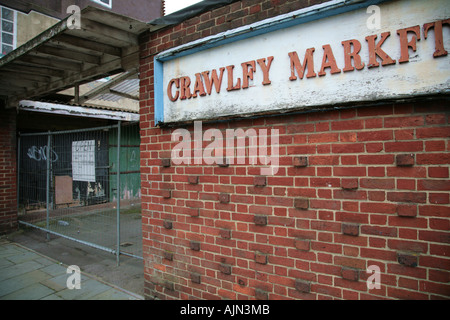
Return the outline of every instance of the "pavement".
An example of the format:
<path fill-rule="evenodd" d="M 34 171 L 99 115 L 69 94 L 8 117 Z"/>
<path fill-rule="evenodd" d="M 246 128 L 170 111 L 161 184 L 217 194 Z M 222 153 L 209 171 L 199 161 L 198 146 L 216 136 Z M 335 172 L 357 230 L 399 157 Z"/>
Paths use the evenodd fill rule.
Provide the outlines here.
<path fill-rule="evenodd" d="M 97 270 L 99 274 L 107 273 L 109 266 L 99 263 L 106 260 L 97 258 L 103 255 L 96 250 L 93 254 L 83 254 L 83 259 L 75 259 L 72 254 L 72 259 L 80 262 L 80 289 L 68 289 L 68 284 L 74 283 L 75 274 L 66 272 L 69 265 L 39 252 L 15 241 L 34 243 L 37 249 L 46 247 L 54 253 L 60 244 L 61 239 L 53 239 L 54 244 L 50 245 L 44 241 L 36 241 L 28 235 L 21 233 L 0 239 L 0 300 L 144 300 L 141 295 L 122 288 L 101 278 L 97 275 L 85 272 L 84 269 Z M 72 247 L 68 248 L 65 244 L 63 257 L 69 258 L 71 251 L 79 251 Z M 110 279 L 118 279 L 126 274 L 120 270 L 116 270 L 116 276 Z M 126 279 L 121 279 L 124 283 L 131 282 Z M 115 261 L 114 257 L 108 257 L 110 261 Z M 127 268 L 127 261 L 124 261 L 125 266 L 121 268 Z M 89 251 L 83 247 L 85 253 Z M 93 260 L 94 255 L 98 260 Z M 89 260 L 90 264 L 85 263 Z"/>

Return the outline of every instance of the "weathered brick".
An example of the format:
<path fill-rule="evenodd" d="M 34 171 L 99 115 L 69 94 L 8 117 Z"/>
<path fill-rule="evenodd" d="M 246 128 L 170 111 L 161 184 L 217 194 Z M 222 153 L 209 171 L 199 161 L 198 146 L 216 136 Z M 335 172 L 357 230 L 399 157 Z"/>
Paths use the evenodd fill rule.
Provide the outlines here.
<path fill-rule="evenodd" d="M 256 300 L 268 300 L 268 295 L 267 291 L 266 291 L 259 289 L 255 289 L 255 296 Z"/>
<path fill-rule="evenodd" d="M 356 178 L 343 178 L 341 182 L 341 187 L 345 190 L 353 190 L 358 189 L 359 184 L 358 183 L 358 179 Z"/>
<path fill-rule="evenodd" d="M 172 221 L 164 220 L 163 223 L 164 228 L 169 229 L 169 230 L 173 228 L 173 223 Z"/>
<path fill-rule="evenodd" d="M 192 282 L 197 284 L 201 284 L 201 275 L 197 273 L 191 273 L 190 276 L 190 278 Z"/>
<path fill-rule="evenodd" d="M 266 226 L 268 222 L 268 219 L 266 215 L 255 215 L 254 218 L 254 223 L 259 226 Z"/>
<path fill-rule="evenodd" d="M 418 257 L 416 254 L 406 253 L 398 253 L 397 256 L 397 261 L 401 264 L 410 267 L 417 267 L 418 265 Z"/>
<path fill-rule="evenodd" d="M 403 217 L 416 217 L 417 215 L 417 205 L 412 204 L 414 205 L 399 204 L 397 207 L 397 212 L 398 216 Z"/>
<path fill-rule="evenodd" d="M 304 167 L 308 166 L 308 158 L 306 157 L 294 157 L 293 161 L 294 163 L 294 167 Z"/>
<path fill-rule="evenodd" d="M 302 251 L 310 251 L 311 245 L 311 240 L 307 239 L 295 239 L 295 248 Z"/>
<path fill-rule="evenodd" d="M 219 199 L 220 203 L 224 203 L 225 204 L 230 202 L 230 194 L 224 193 L 220 193 L 219 195 Z"/>
<path fill-rule="evenodd" d="M 341 272 L 341 274 L 342 278 L 347 280 L 354 281 L 358 281 L 359 279 L 359 270 L 357 269 L 345 267 L 342 267 Z"/>
<path fill-rule="evenodd" d="M 396 156 L 396 162 L 397 166 L 413 166 L 415 163 L 415 155 L 413 154 L 401 154 Z"/>
<path fill-rule="evenodd" d="M 164 167 L 170 167 L 171 165 L 171 159 L 169 158 L 165 158 L 161 159 L 161 166 Z"/>
<path fill-rule="evenodd" d="M 294 207 L 297 209 L 307 210 L 309 207 L 309 199 L 305 198 L 298 198 L 294 200 Z"/>
<path fill-rule="evenodd" d="M 261 187 L 262 187 L 266 186 L 267 182 L 267 177 L 263 176 L 256 176 L 254 179 L 254 186 Z"/>
<path fill-rule="evenodd" d="M 163 198 L 167 199 L 171 198 L 172 195 L 172 191 L 170 190 L 162 190 L 161 193 Z"/>
<path fill-rule="evenodd" d="M 220 264 L 219 265 L 219 271 L 223 273 L 223 274 L 230 275 L 232 274 L 232 266 L 227 264 L 222 263 Z"/>
<path fill-rule="evenodd" d="M 299 279 L 296 279 L 295 284 L 295 289 L 300 292 L 305 293 L 310 293 L 311 291 L 311 283 L 307 281 Z"/>
<path fill-rule="evenodd" d="M 164 259 L 171 261 L 173 261 L 173 256 L 174 256 L 172 252 L 164 251 Z"/>
<path fill-rule="evenodd" d="M 256 252 L 255 255 L 255 262 L 261 264 L 267 264 L 268 262 L 268 257 L 267 255 L 260 252 Z"/>
<path fill-rule="evenodd" d="M 188 176 L 188 183 L 193 184 L 198 184 L 199 180 L 199 176 Z"/>
<path fill-rule="evenodd" d="M 354 236 L 358 236 L 359 234 L 359 226 L 358 224 L 348 223 L 342 223 L 342 233 L 346 235 Z"/>
<path fill-rule="evenodd" d="M 201 246 L 200 242 L 194 241 L 190 241 L 190 249 L 194 251 L 199 251 L 201 250 Z"/>
<path fill-rule="evenodd" d="M 219 234 L 223 239 L 227 239 L 227 240 L 231 239 L 232 235 L 232 231 L 229 229 L 220 229 Z"/>

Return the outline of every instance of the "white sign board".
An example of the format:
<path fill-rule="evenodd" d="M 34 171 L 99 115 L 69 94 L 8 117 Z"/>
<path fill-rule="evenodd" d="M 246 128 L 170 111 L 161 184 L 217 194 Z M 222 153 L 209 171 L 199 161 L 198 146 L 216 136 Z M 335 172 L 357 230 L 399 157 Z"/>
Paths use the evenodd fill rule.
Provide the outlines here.
<path fill-rule="evenodd" d="M 450 6 L 448 0 L 419 0 L 377 1 L 378 12 L 368 12 L 368 5 L 359 3 L 357 7 L 352 7 L 336 0 L 204 39 L 159 54 L 155 60 L 155 123 L 169 123 L 268 113 L 277 113 L 321 106 L 341 105 L 346 103 L 405 98 L 415 96 L 445 93 L 450 91 L 450 60 L 446 50 L 450 50 Z"/>
<path fill-rule="evenodd" d="M 95 140 L 87 140 L 85 141 L 72 141 L 72 167 L 73 181 L 96 182 L 95 169 Z"/>

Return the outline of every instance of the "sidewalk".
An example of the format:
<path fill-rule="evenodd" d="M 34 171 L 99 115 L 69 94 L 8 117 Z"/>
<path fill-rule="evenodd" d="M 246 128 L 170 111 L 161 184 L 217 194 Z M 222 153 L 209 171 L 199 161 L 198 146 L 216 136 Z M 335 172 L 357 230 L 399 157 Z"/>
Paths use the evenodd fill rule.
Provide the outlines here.
<path fill-rule="evenodd" d="M 101 281 L 93 276 L 81 272 L 81 289 L 68 290 L 67 285 L 67 279 L 73 274 L 67 274 L 67 266 L 16 243 L 0 239 L 0 300 L 139 300 L 144 299 L 140 296 L 126 291 L 122 289 Z"/>

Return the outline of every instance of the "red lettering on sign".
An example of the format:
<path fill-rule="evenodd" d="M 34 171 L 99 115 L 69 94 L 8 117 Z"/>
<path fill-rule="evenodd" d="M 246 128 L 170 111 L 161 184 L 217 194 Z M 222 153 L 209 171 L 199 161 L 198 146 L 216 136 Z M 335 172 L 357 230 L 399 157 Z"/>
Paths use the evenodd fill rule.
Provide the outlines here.
<path fill-rule="evenodd" d="M 223 68 L 218 69 L 220 70 L 220 76 L 217 75 L 217 72 L 214 68 L 211 72 L 211 79 L 209 76 L 209 71 L 202 72 L 202 75 L 205 82 L 206 92 L 207 90 L 208 95 L 211 95 L 212 89 L 213 84 L 215 88 L 217 93 L 220 93 L 222 82 L 224 72 L 225 68 L 221 67 Z"/>
<path fill-rule="evenodd" d="M 179 79 L 171 79 L 168 85 L 167 91 L 167 95 L 168 95 L 170 101 L 174 102 L 178 99 L 179 95 L 179 91 L 177 89 L 175 97 L 173 96 L 172 91 L 172 87 L 175 83 L 175 87 L 178 88 L 180 87 Z"/>
<path fill-rule="evenodd" d="M 385 40 L 390 36 L 390 32 L 385 32 L 381 34 L 381 40 L 375 45 L 375 40 L 377 39 L 377 35 L 372 35 L 365 38 L 368 43 L 369 53 L 369 61 L 368 68 L 379 67 L 379 63 L 377 61 L 376 56 L 380 57 L 382 60 L 382 66 L 384 66 L 397 63 L 392 59 L 388 54 L 381 49 L 381 47 Z"/>
<path fill-rule="evenodd" d="M 194 76 L 196 76 L 196 80 L 193 92 L 192 97 L 196 98 L 197 97 L 197 93 L 201 96 L 205 96 L 206 94 L 203 84 L 202 77 L 200 73 L 198 73 Z"/>
<path fill-rule="evenodd" d="M 334 74 L 342 72 L 341 71 L 337 66 L 336 60 L 334 56 L 333 52 L 329 44 L 323 46 L 324 54 L 323 56 L 321 69 L 319 73 L 317 74 L 320 76 L 324 76 L 326 75 L 325 70 L 327 68 L 331 68 L 331 74 Z"/>
<path fill-rule="evenodd" d="M 412 48 L 415 53 L 416 49 L 416 41 L 420 40 L 420 26 L 418 25 L 416 26 L 397 30 L 397 34 L 400 36 L 401 52 L 401 56 L 399 60 L 399 63 L 409 62 L 409 48 Z M 415 33 L 410 41 L 408 41 L 408 32 L 412 32 Z"/>
<path fill-rule="evenodd" d="M 237 78 L 237 82 L 235 86 L 233 76 L 234 65 L 231 65 L 226 67 L 227 68 L 228 80 L 228 84 L 227 91 L 230 91 L 237 90 L 241 89 L 241 79 L 239 78 Z"/>
<path fill-rule="evenodd" d="M 316 48 L 310 48 L 306 50 L 303 65 L 300 63 L 299 58 L 297 52 L 292 52 L 288 53 L 290 60 L 291 75 L 289 79 L 292 81 L 297 80 L 297 76 L 294 75 L 296 70 L 298 75 L 302 80 L 303 78 L 305 69 L 308 65 L 308 72 L 306 76 L 308 78 L 314 77 L 317 75 L 314 71 L 314 63 L 313 54 Z"/>
<path fill-rule="evenodd" d="M 344 50 L 345 68 L 342 70 L 345 72 L 352 71 L 356 68 L 357 70 L 361 70 L 364 68 L 365 64 L 361 62 L 361 58 L 359 54 L 359 53 L 361 49 L 361 44 L 358 40 L 352 39 L 353 40 L 342 41 L 342 45 L 344 46 Z M 352 64 L 352 59 L 354 62 L 354 67 Z M 352 52 L 352 46 L 354 50 Z"/>
<path fill-rule="evenodd" d="M 274 58 L 275 57 L 271 56 L 267 58 L 268 61 L 266 66 L 265 60 L 266 62 L 266 59 L 262 58 L 263 59 L 258 59 L 257 61 L 263 73 L 263 80 L 262 84 L 264 85 L 268 85 L 272 83 L 271 82 L 269 78 L 269 73 L 271 66 L 272 62 Z"/>
<path fill-rule="evenodd" d="M 241 64 L 243 71 L 243 76 L 242 89 L 245 89 L 249 87 L 249 79 L 253 80 L 255 71 L 256 65 L 255 61 L 248 61 L 250 62 L 245 62 Z"/>
<path fill-rule="evenodd" d="M 435 41 L 435 51 L 433 55 L 435 57 L 445 56 L 449 53 L 445 50 L 444 46 L 443 35 L 443 25 L 448 24 L 446 25 L 450 25 L 450 19 L 445 19 L 447 20 L 442 20 L 430 23 L 426 23 L 423 27 L 424 31 L 424 38 L 427 39 L 429 29 L 434 27 Z"/>

